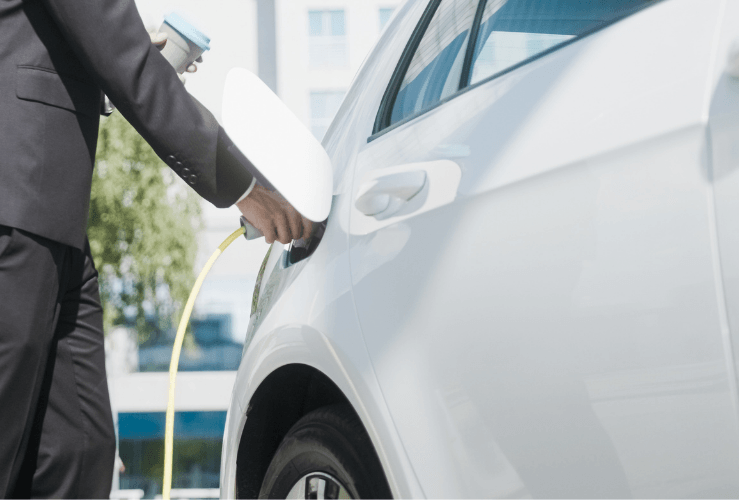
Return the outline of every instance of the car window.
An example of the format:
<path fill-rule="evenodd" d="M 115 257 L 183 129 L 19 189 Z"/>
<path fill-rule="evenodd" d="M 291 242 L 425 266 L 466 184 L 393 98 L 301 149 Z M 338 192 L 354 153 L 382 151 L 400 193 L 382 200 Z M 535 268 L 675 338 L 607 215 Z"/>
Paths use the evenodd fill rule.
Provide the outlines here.
<path fill-rule="evenodd" d="M 394 125 L 421 114 L 466 87 L 493 77 L 562 46 L 572 40 L 595 31 L 659 0 L 430 0 L 404 52 L 382 100 L 369 141 Z"/>
<path fill-rule="evenodd" d="M 390 124 L 400 121 L 429 107 L 458 90 L 466 51 L 478 1 L 474 0 L 442 0 L 438 5 L 409 64 L 395 99 L 390 116 Z"/>
<path fill-rule="evenodd" d="M 514 66 L 573 38 L 591 31 L 650 3 L 654 0 L 488 0 L 484 8 L 472 59 L 469 84 L 473 84 Z"/>

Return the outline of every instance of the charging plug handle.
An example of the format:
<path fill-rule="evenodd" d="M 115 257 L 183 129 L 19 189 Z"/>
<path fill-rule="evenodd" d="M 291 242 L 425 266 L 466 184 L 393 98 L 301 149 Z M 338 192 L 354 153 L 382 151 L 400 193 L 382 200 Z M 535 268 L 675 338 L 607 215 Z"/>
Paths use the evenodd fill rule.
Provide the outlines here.
<path fill-rule="evenodd" d="M 259 238 L 263 236 L 263 234 L 246 220 L 246 218 L 242 215 L 240 218 L 240 222 L 241 226 L 245 228 L 244 237 L 245 235 L 246 240 L 251 240 Z"/>

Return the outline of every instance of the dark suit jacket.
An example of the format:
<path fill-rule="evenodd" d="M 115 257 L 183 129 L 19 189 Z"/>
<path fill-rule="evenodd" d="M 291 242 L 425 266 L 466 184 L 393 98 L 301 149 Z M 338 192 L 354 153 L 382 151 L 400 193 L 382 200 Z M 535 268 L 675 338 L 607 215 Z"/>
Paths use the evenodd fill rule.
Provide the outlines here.
<path fill-rule="evenodd" d="M 250 185 L 252 176 L 243 165 L 224 155 L 229 141 L 211 113 L 187 93 L 172 67 L 152 44 L 132 0 L 0 0 L 0 223 L 83 249 L 96 145 L 102 92 L 106 94 L 160 157 L 203 197 L 219 207 L 230 206 Z"/>

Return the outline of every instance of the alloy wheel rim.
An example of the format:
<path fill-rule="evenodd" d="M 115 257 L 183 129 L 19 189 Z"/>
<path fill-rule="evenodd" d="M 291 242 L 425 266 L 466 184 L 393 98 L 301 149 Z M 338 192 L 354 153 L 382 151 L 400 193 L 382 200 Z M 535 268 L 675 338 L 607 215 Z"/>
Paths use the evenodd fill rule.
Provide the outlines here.
<path fill-rule="evenodd" d="M 346 489 L 337 479 L 330 475 L 322 472 L 313 472 L 303 476 L 293 485 L 286 498 L 289 499 L 351 499 L 352 497 Z"/>

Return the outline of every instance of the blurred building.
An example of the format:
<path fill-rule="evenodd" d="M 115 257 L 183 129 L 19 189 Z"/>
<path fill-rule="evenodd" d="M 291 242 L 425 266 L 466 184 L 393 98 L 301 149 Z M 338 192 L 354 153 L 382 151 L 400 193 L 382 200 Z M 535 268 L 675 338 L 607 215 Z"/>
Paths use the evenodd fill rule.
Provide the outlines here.
<path fill-rule="evenodd" d="M 274 17 L 274 38 L 267 33 L 259 37 L 258 65 L 260 77 L 271 86 L 292 111 L 321 139 L 333 118 L 354 76 L 398 4 L 400 0 L 257 0 L 260 23 L 260 32 L 268 31 L 270 25 L 261 23 Z"/>
<path fill-rule="evenodd" d="M 137 5 L 147 26 L 156 28 L 167 13 L 177 10 L 212 38 L 211 47 L 196 75 L 188 75 L 187 89 L 219 117 L 224 79 L 231 66 L 246 67 L 260 76 L 319 139 L 323 137 L 354 76 L 399 1 L 389 0 L 225 0 L 205 5 L 197 0 L 138 0 Z M 256 275 L 268 247 L 262 240 L 247 242 L 241 238 L 227 249 L 211 271 L 199 295 L 191 324 L 192 336 L 183 350 L 177 382 L 173 487 L 191 491 L 202 498 L 208 491 L 217 493 L 222 435 L 233 383 L 241 357 Z M 168 386 L 168 372 L 174 332 L 157 342 L 138 344 L 136 331 L 119 328 L 107 334 L 106 345 L 109 385 L 118 434 L 120 459 L 114 478 L 114 488 L 116 497 L 154 497 L 161 493 L 164 425 Z M 194 269 L 198 274 L 211 253 L 238 225 L 238 209 L 219 210 L 203 202 L 204 227 L 198 238 L 199 255 Z"/>

